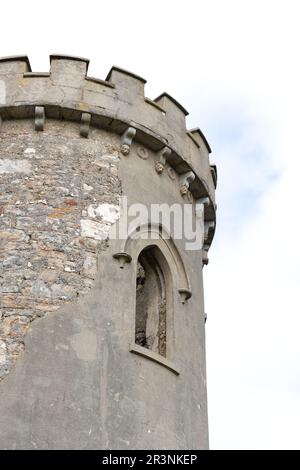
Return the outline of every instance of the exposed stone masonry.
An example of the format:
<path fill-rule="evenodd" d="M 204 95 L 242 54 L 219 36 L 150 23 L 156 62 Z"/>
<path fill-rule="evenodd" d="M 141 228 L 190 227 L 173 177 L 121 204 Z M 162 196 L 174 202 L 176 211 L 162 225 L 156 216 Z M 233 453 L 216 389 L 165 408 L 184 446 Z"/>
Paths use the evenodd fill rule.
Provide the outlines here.
<path fill-rule="evenodd" d="M 0 380 L 8 373 L 17 356 L 24 349 L 24 336 L 31 321 L 53 311 L 85 294 L 92 288 L 97 271 L 97 252 L 105 249 L 110 227 L 119 217 L 119 197 L 121 193 L 121 185 L 118 176 L 119 140 L 105 131 L 93 130 L 88 141 L 79 137 L 77 124 L 49 120 L 43 133 L 34 133 L 32 120 L 7 121 L 3 126 L 0 137 L 0 347 Z"/>

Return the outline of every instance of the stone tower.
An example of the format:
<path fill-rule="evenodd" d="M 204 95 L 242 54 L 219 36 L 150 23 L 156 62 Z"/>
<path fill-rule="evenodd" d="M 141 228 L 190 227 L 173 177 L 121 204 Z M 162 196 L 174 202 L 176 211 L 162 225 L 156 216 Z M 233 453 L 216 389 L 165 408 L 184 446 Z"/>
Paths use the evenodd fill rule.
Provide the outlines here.
<path fill-rule="evenodd" d="M 145 79 L 113 66 L 105 81 L 87 76 L 88 59 L 52 54 L 50 73 L 33 73 L 26 55 L 0 59 L 0 292 L 0 449 L 204 449 L 208 447 L 208 434 L 205 359 L 205 322 L 202 271 L 215 230 L 215 201 L 216 167 L 209 162 L 210 147 L 199 128 L 186 131 L 185 118 L 188 113 L 176 100 L 165 92 L 153 101 L 144 95 Z M 173 225 L 168 228 L 149 217 L 151 207 L 160 207 L 163 213 L 169 210 L 191 209 L 191 224 L 202 240 L 200 249 L 187 249 L 187 236 L 175 236 Z"/>

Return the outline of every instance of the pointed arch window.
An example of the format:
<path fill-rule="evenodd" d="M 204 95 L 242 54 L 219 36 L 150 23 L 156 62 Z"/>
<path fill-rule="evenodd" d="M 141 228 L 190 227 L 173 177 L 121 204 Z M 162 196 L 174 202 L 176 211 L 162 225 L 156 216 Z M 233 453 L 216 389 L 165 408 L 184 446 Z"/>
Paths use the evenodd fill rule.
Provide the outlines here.
<path fill-rule="evenodd" d="M 121 251 L 112 256 L 119 259 L 120 267 L 124 269 L 125 265 L 135 259 L 135 276 L 130 278 L 135 281 L 135 307 L 132 313 L 132 321 L 131 340 L 128 349 L 133 353 L 151 360 L 162 365 L 178 375 L 179 371 L 176 363 L 177 351 L 175 346 L 176 316 L 182 312 L 178 305 L 184 304 L 191 296 L 190 286 L 183 262 L 179 252 L 172 238 L 168 232 L 164 233 L 161 226 L 145 223 L 131 231 L 123 246 Z M 152 240 L 151 245 L 146 242 Z"/>
<path fill-rule="evenodd" d="M 137 265 L 136 288 L 136 303 L 135 326 L 135 344 L 141 346 L 165 357 L 167 356 L 167 351 L 168 329 L 167 320 L 170 303 L 166 279 L 166 274 L 158 259 L 158 248 L 153 246 L 143 250 L 138 257 Z"/>

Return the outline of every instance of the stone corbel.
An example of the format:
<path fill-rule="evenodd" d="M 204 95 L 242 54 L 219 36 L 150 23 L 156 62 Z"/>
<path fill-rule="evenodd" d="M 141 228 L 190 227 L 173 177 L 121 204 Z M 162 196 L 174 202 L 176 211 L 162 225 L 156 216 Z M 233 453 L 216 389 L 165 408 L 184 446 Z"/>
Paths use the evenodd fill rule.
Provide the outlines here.
<path fill-rule="evenodd" d="M 210 203 L 210 201 L 209 197 L 203 197 L 205 198 L 200 198 L 196 199 L 195 204 L 196 202 L 196 211 L 197 213 L 197 208 L 201 205 L 206 206 L 204 207 L 208 207 Z"/>
<path fill-rule="evenodd" d="M 210 165 L 211 176 L 212 176 L 213 181 L 215 189 L 216 189 L 217 185 L 217 169 L 216 165 Z"/>
<path fill-rule="evenodd" d="M 210 231 L 214 229 L 215 225 L 215 222 L 213 221 L 208 221 L 204 222 L 204 242 L 202 252 L 202 261 L 203 265 L 207 265 L 209 262 L 208 254 L 209 246 L 208 242 Z"/>
<path fill-rule="evenodd" d="M 128 127 L 122 135 L 121 138 L 121 153 L 126 156 L 128 156 L 130 152 L 130 148 L 132 144 L 132 142 L 134 138 L 136 133 L 136 129 L 132 127 Z"/>
<path fill-rule="evenodd" d="M 214 221 L 208 221 L 204 222 L 204 242 L 206 242 L 207 241 L 209 236 L 209 232 L 214 229 L 215 223 Z"/>
<path fill-rule="evenodd" d="M 83 138 L 88 138 L 90 129 L 91 115 L 92 114 L 86 113 L 82 113 L 81 119 L 80 132 L 80 136 L 85 137 Z"/>
<path fill-rule="evenodd" d="M 189 289 L 183 288 L 179 288 L 178 291 L 180 295 L 182 305 L 183 304 L 185 304 L 188 299 L 191 298 L 192 294 L 192 293 Z"/>
<path fill-rule="evenodd" d="M 209 261 L 208 255 L 209 245 L 204 245 L 202 251 L 202 264 L 204 265 L 208 265 Z"/>
<path fill-rule="evenodd" d="M 190 184 L 194 181 L 195 177 L 195 174 L 191 171 L 187 172 L 180 176 L 179 180 L 180 188 L 180 192 L 182 196 L 186 195 L 190 186 Z"/>
<path fill-rule="evenodd" d="M 201 248 L 203 248 L 205 234 L 204 233 L 205 211 L 205 207 L 208 207 L 210 203 L 210 199 L 207 197 L 203 197 L 205 198 L 199 198 L 195 200 L 195 209 L 196 221 L 197 239 L 201 239 Z"/>
<path fill-rule="evenodd" d="M 35 130 L 38 131 L 42 131 L 44 130 L 45 120 L 45 108 L 42 106 L 36 106 L 35 109 Z"/>
<path fill-rule="evenodd" d="M 163 149 L 158 152 L 159 159 L 155 164 L 155 169 L 158 174 L 161 174 L 164 170 L 166 162 L 169 156 L 171 155 L 172 151 L 168 147 L 164 147 Z"/>
<path fill-rule="evenodd" d="M 207 197 L 203 197 L 205 198 L 199 198 L 195 200 L 195 205 L 196 219 L 200 222 L 201 226 L 201 228 L 203 231 L 203 237 L 204 235 L 204 215 L 205 207 L 208 207 L 210 203 L 210 199 Z"/>
<path fill-rule="evenodd" d="M 125 252 L 118 252 L 120 253 L 115 253 L 113 256 L 113 258 L 117 259 L 119 261 L 119 265 L 120 269 L 124 269 L 125 263 L 130 263 L 132 260 L 132 256 Z"/>

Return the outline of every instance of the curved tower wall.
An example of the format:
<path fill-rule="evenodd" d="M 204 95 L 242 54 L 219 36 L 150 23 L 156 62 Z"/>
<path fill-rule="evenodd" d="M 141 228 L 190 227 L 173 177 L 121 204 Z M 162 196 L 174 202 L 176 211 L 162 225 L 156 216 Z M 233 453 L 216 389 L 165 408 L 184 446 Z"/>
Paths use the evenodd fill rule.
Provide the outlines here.
<path fill-rule="evenodd" d="M 145 79 L 113 66 L 105 81 L 87 77 L 88 60 L 80 58 L 52 55 L 50 73 L 32 73 L 27 56 L 0 59 L 0 185 L 1 189 L 0 216 L 1 269 L 0 336 L 0 448 L 77 449 L 196 449 L 208 447 L 208 435 L 205 360 L 205 321 L 202 272 L 215 229 L 215 202 L 216 168 L 209 163 L 210 147 L 199 128 L 187 131 L 185 124 L 186 110 L 166 92 L 153 101 L 144 96 Z M 126 209 L 137 203 L 150 210 L 153 205 L 191 206 L 194 226 L 203 231 L 204 242 L 202 250 L 186 250 L 186 239 L 177 239 L 171 226 L 170 237 L 166 237 L 158 223 L 150 223 L 145 213 L 136 219 L 123 236 L 116 237 L 126 222 Z M 147 313 L 159 307 L 159 316 L 146 319 L 148 337 L 137 340 L 136 315 L 138 302 L 147 302 Z M 158 267 L 151 279 L 147 269 L 155 262 Z M 148 288 L 138 297 L 137 290 L 146 280 Z M 148 268 L 139 265 L 145 257 L 150 259 Z M 151 344 L 150 335 L 157 336 Z"/>

